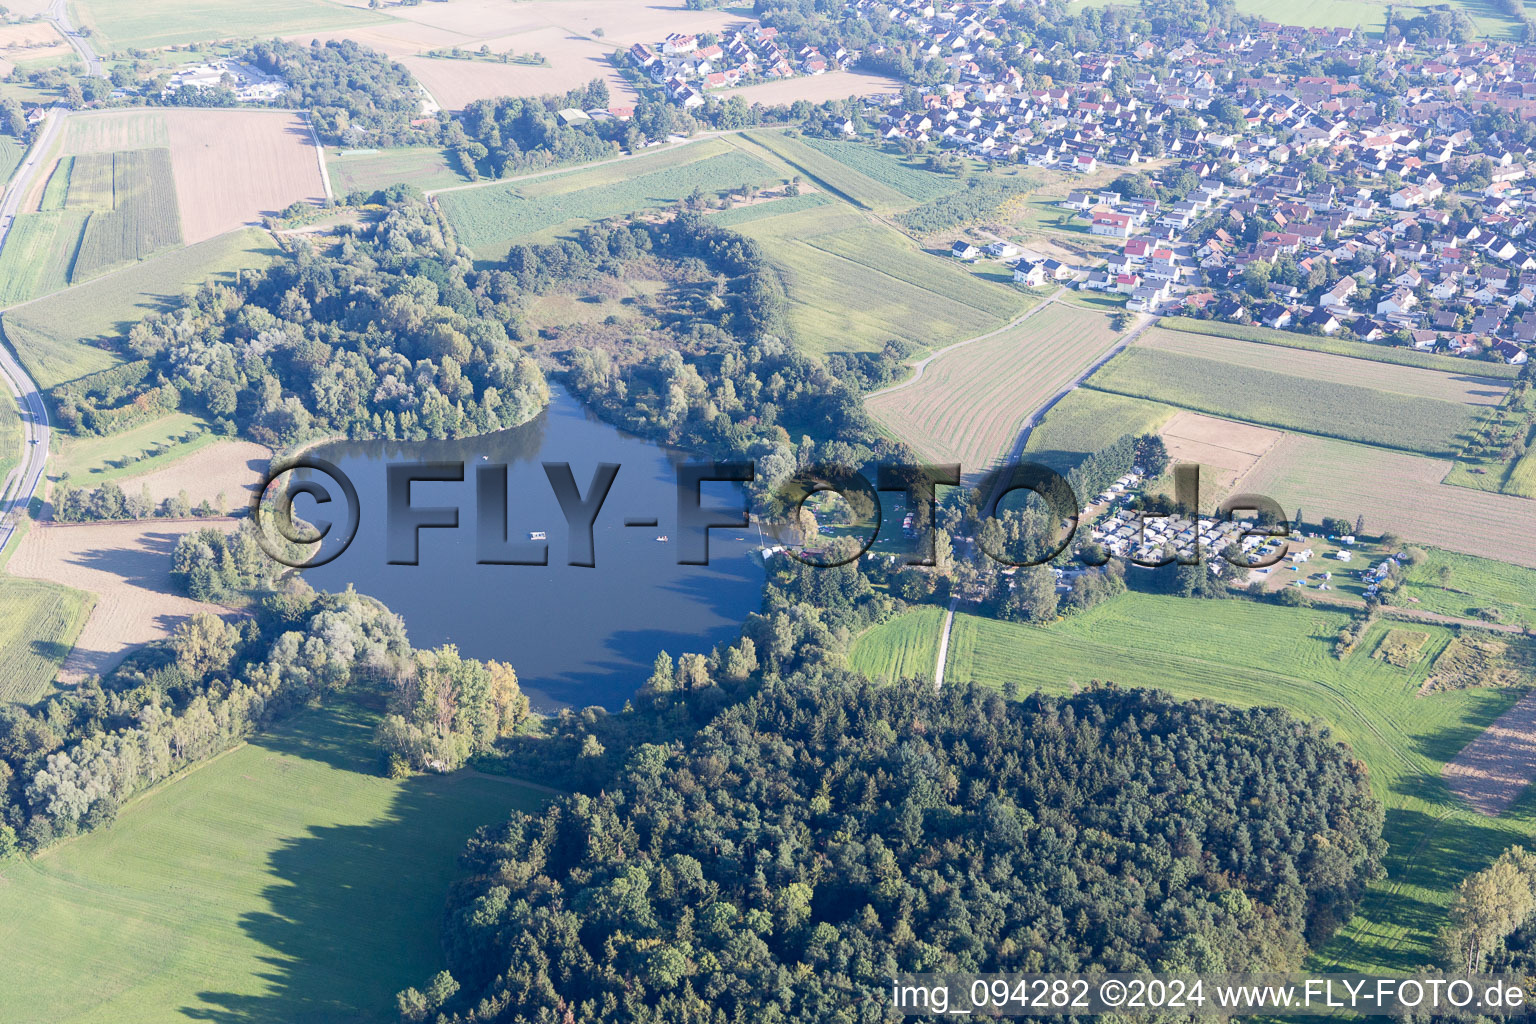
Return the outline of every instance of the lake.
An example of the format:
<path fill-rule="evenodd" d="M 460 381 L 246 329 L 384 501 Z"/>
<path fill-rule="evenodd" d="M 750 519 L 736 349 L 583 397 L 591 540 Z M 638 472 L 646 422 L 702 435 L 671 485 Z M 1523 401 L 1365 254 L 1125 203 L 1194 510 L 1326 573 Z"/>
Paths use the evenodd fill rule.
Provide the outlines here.
<path fill-rule="evenodd" d="M 318 447 L 312 454 L 339 467 L 356 486 L 361 514 L 355 540 L 336 560 L 303 573 L 316 589 L 338 591 L 349 585 L 380 600 L 403 617 L 415 647 L 453 644 L 467 657 L 508 661 L 537 709 L 598 704 L 616 709 L 645 682 L 657 652 L 701 652 L 735 639 L 746 616 L 759 607 L 764 579 L 756 528 L 710 530 L 709 566 L 679 566 L 676 466 L 696 459 L 625 433 L 600 420 L 566 391 L 552 384 L 550 406 L 527 425 L 478 438 L 438 442 L 343 442 Z M 457 506 L 459 527 L 420 529 L 418 565 L 389 564 L 386 534 L 386 466 L 395 462 L 464 462 L 464 482 L 420 481 L 411 486 L 411 507 Z M 507 539 L 526 546 L 533 531 L 547 533 L 549 566 L 477 564 L 477 469 L 500 464 L 508 466 Z M 594 568 L 569 566 L 565 518 L 543 466 L 544 462 L 567 462 L 581 495 L 586 498 L 598 463 L 616 463 L 620 467 L 594 524 Z M 721 482 L 702 485 L 704 507 L 739 511 L 745 504 L 740 485 Z M 312 521 L 336 517 L 336 504 L 320 507 L 304 496 L 295 500 L 295 514 Z M 655 527 L 625 527 L 626 518 L 655 518 Z"/>

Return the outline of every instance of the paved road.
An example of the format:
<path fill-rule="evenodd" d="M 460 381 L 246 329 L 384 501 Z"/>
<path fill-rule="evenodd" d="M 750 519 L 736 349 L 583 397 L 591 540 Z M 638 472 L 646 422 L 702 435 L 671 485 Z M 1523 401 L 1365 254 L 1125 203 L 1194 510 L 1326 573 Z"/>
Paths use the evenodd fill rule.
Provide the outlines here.
<path fill-rule="evenodd" d="M 45 407 L 38 388 L 12 354 L 8 346 L 0 345 L 0 376 L 23 412 L 24 439 L 18 486 L 9 497 L 0 502 L 0 552 L 4 551 L 42 478 L 50 440 L 50 428 Z M 67 111 L 60 106 L 49 111 L 42 130 L 12 179 L 11 185 L 0 202 L 0 247 L 7 239 L 23 195 L 28 191 L 42 163 L 41 155 L 49 149 L 53 138 L 66 119 Z"/>
<path fill-rule="evenodd" d="M 55 0 L 48 14 L 49 19 L 79 54 L 86 66 L 87 74 L 93 77 L 107 77 L 104 65 L 86 38 L 80 34 L 69 21 L 66 6 L 66 0 Z"/>

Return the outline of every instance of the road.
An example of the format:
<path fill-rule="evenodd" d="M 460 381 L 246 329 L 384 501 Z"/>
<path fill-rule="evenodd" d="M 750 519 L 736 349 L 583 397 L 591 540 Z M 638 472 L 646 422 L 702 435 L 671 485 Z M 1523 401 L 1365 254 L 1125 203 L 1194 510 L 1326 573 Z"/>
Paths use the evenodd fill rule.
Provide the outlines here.
<path fill-rule="evenodd" d="M 67 39 L 85 63 L 88 76 L 102 78 L 107 77 L 104 65 L 87 39 L 78 32 L 70 22 L 66 8 L 66 0 L 55 0 L 48 13 L 49 19 L 63 36 Z"/>
<path fill-rule="evenodd" d="M 50 427 L 45 406 L 37 386 L 15 358 L 8 346 L 0 344 L 0 376 L 22 410 L 24 431 L 22 457 L 18 479 L 19 485 L 8 498 L 0 502 L 0 553 L 4 552 L 43 476 L 50 439 Z M 29 189 L 43 162 L 42 158 L 69 113 L 60 106 L 49 111 L 42 130 L 14 176 L 0 204 L 0 248 L 7 239 L 23 196 Z"/>

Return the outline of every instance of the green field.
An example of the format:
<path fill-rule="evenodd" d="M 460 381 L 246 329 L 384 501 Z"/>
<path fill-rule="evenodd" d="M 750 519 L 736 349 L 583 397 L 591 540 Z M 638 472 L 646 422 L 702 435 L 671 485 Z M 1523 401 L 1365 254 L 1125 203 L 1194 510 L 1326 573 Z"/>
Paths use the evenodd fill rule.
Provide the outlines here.
<path fill-rule="evenodd" d="M 0 500 L 7 495 L 14 483 L 6 478 L 19 463 L 24 438 L 19 405 L 7 386 L 0 384 Z"/>
<path fill-rule="evenodd" d="M 1384 28 L 1387 9 L 1396 8 L 1399 20 L 1416 14 L 1415 7 L 1436 6 L 1445 0 L 1399 0 L 1394 4 L 1381 0 L 1291 0 L 1279 11 L 1270 0 L 1236 0 L 1235 7 L 1239 13 L 1282 23 L 1307 27 L 1336 27 L 1359 28 L 1369 37 L 1380 39 Z M 1480 35 L 1497 39 L 1520 39 L 1518 24 L 1495 13 L 1491 5 L 1479 0 L 1449 0 L 1447 6 L 1462 8 Z M 1117 6 L 1137 9 L 1137 5 L 1123 0 L 1080 0 L 1087 7 Z"/>
<path fill-rule="evenodd" d="M 17 140 L 9 136 L 0 136 L 0 182 L 8 182 L 10 178 L 25 156 L 25 147 Z"/>
<path fill-rule="evenodd" d="M 91 488 L 110 481 L 146 474 L 180 459 L 220 439 L 209 423 L 198 416 L 188 413 L 174 412 L 124 431 L 104 436 L 72 437 L 63 442 L 62 451 L 48 462 L 48 477 L 56 481 L 68 472 L 71 486 Z M 150 458 L 139 458 L 155 445 L 175 445 L 169 452 Z M 176 440 L 194 432 L 197 437 L 188 443 Z M 136 459 L 123 465 L 116 464 L 125 459 Z"/>
<path fill-rule="evenodd" d="M 1417 599 L 1410 607 L 1463 618 L 1472 618 L 1478 609 L 1498 608 L 1502 614 L 1501 622 L 1536 625 L 1536 570 L 1499 561 L 1429 548 L 1429 559 L 1409 569 L 1400 592 L 1407 597 Z"/>
<path fill-rule="evenodd" d="M 66 155 L 58 161 L 49 176 L 39 203 L 38 210 L 44 212 L 62 209 L 66 206 L 75 157 Z"/>
<path fill-rule="evenodd" d="M 1046 413 L 1044 418 L 1031 432 L 1025 447 L 1025 455 L 1030 459 L 1064 472 L 1074 468 L 1087 456 L 1101 450 L 1127 434 L 1138 435 L 1154 432 L 1178 411 L 1173 406 L 1080 387 L 1069 393 Z"/>
<path fill-rule="evenodd" d="M 117 364 L 121 360 L 111 345 L 147 314 L 173 309 L 183 292 L 210 280 L 230 281 L 240 269 L 264 267 L 281 252 L 268 231 L 249 227 L 130 266 L 121 271 L 7 311 L 0 323 L 6 337 L 39 386 L 46 389 Z M 6 255 L 0 252 L 0 266 Z"/>
<path fill-rule="evenodd" d="M 424 190 L 436 189 L 465 184 L 467 179 L 453 167 L 445 150 L 428 147 L 401 147 L 370 151 L 349 151 L 326 146 L 325 161 L 335 192 L 341 197 L 355 190 L 376 191 L 397 184 L 408 184 Z"/>
<path fill-rule="evenodd" d="M 1307 335 L 1257 326 L 1179 317 L 1163 317 L 1158 325 L 1168 329 L 1313 351 L 1453 373 L 1512 380 L 1519 376 L 1520 368 L 1502 363 L 1469 360 L 1423 352 L 1412 349 L 1322 336 Z"/>
<path fill-rule="evenodd" d="M 128 803 L 114 827 L 53 848 L 36 860 L 7 863 L 0 891 L 0 941 L 8 951 L 0 970 L 0 1002 L 8 1024 L 161 1024 L 170 1019 L 315 1024 L 399 1021 L 393 994 L 444 967 L 437 928 L 449 884 L 460 875 L 455 859 L 474 828 L 541 805 L 544 796 L 519 782 L 464 772 L 395 782 L 378 776 L 372 715 L 344 706 L 313 711 Z"/>
<path fill-rule="evenodd" d="M 88 214 L 79 210 L 56 211 L 18 214 L 0 252 L 0 307 L 14 305 L 67 287 L 81 232 Z"/>
<path fill-rule="evenodd" d="M 892 681 L 909 678 L 933 679 L 945 611 L 941 608 L 929 605 L 920 607 L 870 629 L 857 640 L 849 659 L 851 668 L 873 679 Z"/>
<path fill-rule="evenodd" d="M 324 0 L 273 0 L 260 4 L 237 3 L 232 0 L 160 0 L 152 5 L 135 0 L 75 0 L 68 5 L 74 23 L 91 28 L 93 46 L 99 53 L 136 48 L 147 49 L 241 36 L 266 38 L 328 28 L 341 29 L 393 20 L 381 14 Z"/>
<path fill-rule="evenodd" d="M 923 348 L 938 347 L 991 331 L 1024 312 L 1034 300 L 1015 287 L 990 282 L 948 259 L 923 252 L 905 236 L 844 206 L 813 209 L 755 220 L 741 226 L 742 233 L 759 241 L 784 280 L 790 319 L 802 347 L 811 352 L 878 351 L 891 339 L 901 339 Z"/>
<path fill-rule="evenodd" d="M 65 182 L 67 191 L 65 205 L 72 208 L 82 208 L 96 210 L 110 210 L 113 205 L 113 154 L 109 152 L 91 152 L 72 157 L 61 157 L 58 169 L 67 171 Z M 50 188 L 54 184 L 50 178 Z"/>
<path fill-rule="evenodd" d="M 1440 768 L 1517 698 L 1512 691 L 1465 690 L 1416 696 L 1432 662 L 1453 636 L 1443 628 L 1413 624 L 1431 635 L 1420 661 L 1406 670 L 1370 657 L 1389 625 L 1381 622 L 1346 661 L 1332 656 L 1332 638 L 1349 619 L 1344 613 L 1317 609 L 1289 609 L 1246 601 L 1200 601 L 1131 593 L 1043 629 L 957 613 L 950 644 L 946 680 L 998 687 L 1011 678 L 1024 694 L 1038 689 L 1057 694 L 1095 680 L 1162 688 L 1184 698 L 1202 697 L 1242 705 L 1277 705 L 1328 724 L 1366 762 L 1373 788 L 1386 804 L 1389 878 L 1373 887 L 1359 916 L 1313 959 L 1315 967 L 1377 972 L 1409 970 L 1431 958 L 1430 947 L 1452 887 L 1509 845 L 1536 836 L 1536 792 L 1529 791 L 1499 819 L 1484 818 L 1459 803 L 1440 781 Z M 873 630 L 855 648 L 854 663 L 878 661 L 878 652 L 860 652 L 865 645 L 890 646 Z"/>
<path fill-rule="evenodd" d="M 619 180 L 588 184 L 575 175 L 561 176 L 560 183 L 569 187 L 557 192 L 553 183 L 525 191 L 514 182 L 438 193 L 439 202 L 461 242 L 481 258 L 501 259 L 511 243 L 565 224 L 583 223 L 674 203 L 689 196 L 696 188 L 708 192 L 779 179 L 767 164 L 742 152 L 726 152 L 690 162 L 649 169 L 643 160 L 621 162 L 615 165 L 631 175 Z"/>
<path fill-rule="evenodd" d="M 1087 387 L 1162 402 L 1233 419 L 1407 451 L 1442 456 L 1456 454 L 1481 417 L 1469 406 L 1439 400 L 1391 394 L 1367 388 L 1312 379 L 1134 346 L 1116 357 L 1086 382 Z"/>
<path fill-rule="evenodd" d="M 751 132 L 737 135 L 745 150 L 757 149 L 770 154 L 783 164 L 822 188 L 853 204 L 872 210 L 897 210 L 914 206 L 914 200 L 898 188 L 869 176 L 842 159 L 833 157 L 797 138 L 776 132 Z"/>
<path fill-rule="evenodd" d="M 111 174 L 106 206 L 93 209 L 85 226 L 71 275 L 71 282 L 82 282 L 124 264 L 142 260 L 159 251 L 181 243 L 181 229 L 168 148 L 120 152 L 110 155 Z M 101 163 L 102 155 L 77 156 L 70 183 L 69 206 L 74 206 L 77 172 L 84 162 Z M 90 201 L 99 202 L 99 183 L 93 180 Z"/>
<path fill-rule="evenodd" d="M 742 225 L 767 218 L 835 204 L 829 194 L 817 192 L 751 204 L 709 214 L 708 220 L 719 227 L 736 228 Z"/>
<path fill-rule="evenodd" d="M 39 581 L 0 576 L 0 702 L 33 703 L 48 694 L 59 666 L 72 647 L 94 603 L 94 598 L 83 592 Z M 0 889 L 0 908 L 5 904 L 5 894 Z M 0 1005 L 9 1005 L 1 994 Z M 0 912 L 0 921 L 8 916 Z"/>
<path fill-rule="evenodd" d="M 835 141 L 806 137 L 802 140 L 806 146 L 851 168 L 868 178 L 894 189 L 910 200 L 924 202 L 954 192 L 962 186 L 962 182 L 953 176 L 933 172 L 885 152 L 867 143 Z"/>

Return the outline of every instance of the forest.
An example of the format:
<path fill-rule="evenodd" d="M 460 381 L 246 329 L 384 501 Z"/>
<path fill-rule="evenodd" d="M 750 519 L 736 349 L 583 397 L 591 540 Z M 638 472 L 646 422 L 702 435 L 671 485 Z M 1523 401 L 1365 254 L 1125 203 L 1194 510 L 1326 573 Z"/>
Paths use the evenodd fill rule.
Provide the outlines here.
<path fill-rule="evenodd" d="M 478 833 L 465 854 L 466 876 L 450 897 L 446 926 L 450 972 L 400 994 L 404 1019 L 454 1021 L 872 1021 L 884 1019 L 879 1001 L 860 998 L 900 971 L 1247 970 L 1291 968 L 1350 916 L 1366 883 L 1380 874 L 1382 813 L 1357 762 L 1324 732 L 1277 710 L 1248 710 L 1102 686 L 1066 699 L 1035 696 L 1019 703 L 957 687 L 937 695 L 924 683 L 888 686 L 823 678 L 815 686 L 778 681 L 723 712 L 691 741 L 639 746 L 617 781 L 598 795 L 563 798 L 541 816 L 520 815 Z"/>
<path fill-rule="evenodd" d="M 76 389 L 59 397 L 61 422 L 89 426 L 120 409 L 137 409 L 168 394 L 183 408 L 205 414 L 219 430 L 278 448 L 329 435 L 415 439 L 469 436 L 524 423 L 547 404 L 548 390 L 537 364 L 517 347 L 507 329 L 515 323 L 515 288 L 506 276 L 475 272 L 435 210 L 419 197 L 398 199 L 376 224 L 344 235 L 337 254 L 307 248 L 261 272 L 245 272 L 234 285 L 209 284 L 175 310 L 151 316 L 130 329 L 127 344 L 142 368 L 135 383 L 96 393 Z"/>

